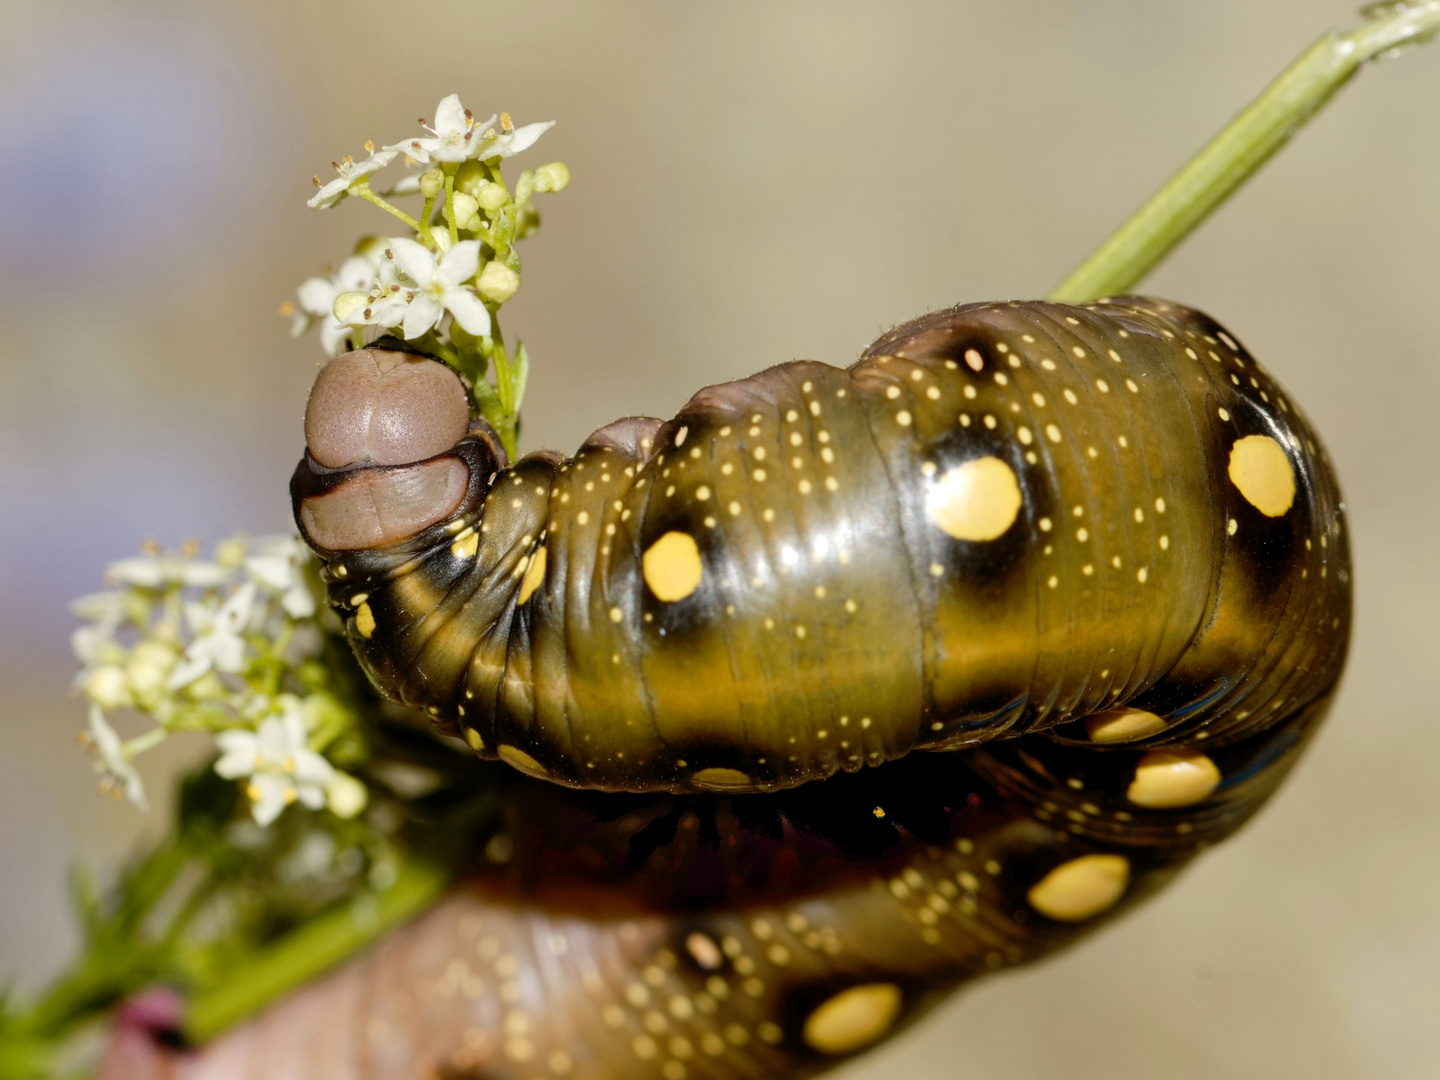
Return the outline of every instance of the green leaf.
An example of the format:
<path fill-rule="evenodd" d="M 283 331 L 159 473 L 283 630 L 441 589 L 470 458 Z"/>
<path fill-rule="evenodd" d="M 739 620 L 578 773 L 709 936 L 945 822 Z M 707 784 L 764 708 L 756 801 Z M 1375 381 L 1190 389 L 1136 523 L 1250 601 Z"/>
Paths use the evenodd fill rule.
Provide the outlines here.
<path fill-rule="evenodd" d="M 514 402 L 514 412 L 518 415 L 524 395 L 528 379 L 529 365 L 528 351 L 523 343 L 517 341 L 516 352 L 511 371 L 512 390 Z"/>

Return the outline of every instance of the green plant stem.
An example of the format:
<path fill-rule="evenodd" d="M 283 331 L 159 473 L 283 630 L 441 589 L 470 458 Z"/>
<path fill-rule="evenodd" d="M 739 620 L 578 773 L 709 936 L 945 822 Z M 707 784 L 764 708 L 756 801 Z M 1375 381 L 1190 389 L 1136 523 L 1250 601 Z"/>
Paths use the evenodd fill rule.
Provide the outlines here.
<path fill-rule="evenodd" d="M 350 193 L 368 201 L 396 217 L 418 232 L 422 231 L 420 224 L 417 220 L 372 191 L 366 183 L 359 183 L 350 188 Z"/>
<path fill-rule="evenodd" d="M 452 247 L 458 242 L 459 238 L 453 203 L 456 166 L 452 164 L 446 164 L 444 172 L 444 197 L 443 213 L 447 223 L 450 242 Z"/>
<path fill-rule="evenodd" d="M 395 881 L 384 891 L 364 894 L 312 919 L 230 971 L 218 985 L 194 994 L 189 1004 L 184 1026 L 188 1038 L 201 1043 L 337 964 L 435 903 L 451 878 L 448 870 L 415 858 L 403 864 Z"/>
<path fill-rule="evenodd" d="M 1130 290 L 1293 136 L 1364 64 L 1395 50 L 1423 43 L 1440 33 L 1440 0 L 1432 0 L 1386 11 L 1349 34 L 1328 33 L 1307 50 L 1052 292 L 1050 300 L 1077 303 Z"/>

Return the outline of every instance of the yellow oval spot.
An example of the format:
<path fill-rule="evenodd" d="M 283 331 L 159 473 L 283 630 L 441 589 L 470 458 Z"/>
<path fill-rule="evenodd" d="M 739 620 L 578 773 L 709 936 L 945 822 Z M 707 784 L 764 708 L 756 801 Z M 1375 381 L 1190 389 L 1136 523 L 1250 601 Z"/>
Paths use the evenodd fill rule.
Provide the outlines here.
<path fill-rule="evenodd" d="M 662 601 L 673 602 L 689 596 L 699 585 L 704 572 L 696 540 L 686 532 L 670 531 L 661 536 L 645 553 L 642 560 L 642 570 L 645 581 L 655 596 Z"/>
<path fill-rule="evenodd" d="M 1129 882 L 1129 862 L 1124 856 L 1109 854 L 1091 854 L 1074 859 L 1057 866 L 1028 891 L 1027 898 L 1034 910 L 1053 920 L 1063 922 L 1081 922 L 1094 917 L 1114 906 L 1124 894 Z"/>
<path fill-rule="evenodd" d="M 1191 806 L 1208 798 L 1220 783 L 1221 777 L 1219 769 L 1209 757 L 1201 753 L 1157 751 L 1145 755 L 1140 761 L 1126 796 L 1132 804 L 1152 809 L 1169 809 Z"/>
<path fill-rule="evenodd" d="M 1251 435 L 1237 440 L 1232 447 L 1228 470 L 1229 477 L 1247 501 L 1266 516 L 1277 517 L 1287 512 L 1293 504 L 1296 488 L 1293 468 L 1286 452 L 1275 439 L 1264 435 Z"/>
<path fill-rule="evenodd" d="M 376 621 L 368 603 L 362 603 L 356 611 L 355 620 L 356 628 L 362 637 L 369 640 L 376 627 Z"/>
<path fill-rule="evenodd" d="M 522 605 L 531 597 L 544 581 L 547 563 L 547 551 L 546 547 L 540 547 L 533 555 L 523 578 L 517 600 L 517 604 Z"/>
<path fill-rule="evenodd" d="M 1157 733 L 1165 728 L 1165 720 L 1153 713 L 1138 709 L 1120 708 L 1097 713 L 1086 719 L 1087 732 L 1092 741 L 1100 744 L 1130 742 Z"/>
<path fill-rule="evenodd" d="M 548 777 L 548 771 L 529 754 L 512 745 L 500 745 L 497 750 L 501 759 L 520 771 L 536 777 L 543 778 Z"/>
<path fill-rule="evenodd" d="M 712 938 L 701 932 L 697 931 L 689 934 L 685 941 L 686 950 L 701 968 L 711 971 L 719 969 L 724 963 L 723 955 L 719 947 Z"/>
<path fill-rule="evenodd" d="M 870 983 L 849 988 L 831 997 L 816 1008 L 803 1023 L 802 1035 L 806 1044 L 818 1052 L 834 1055 L 851 1053 L 871 1044 L 886 1034 L 895 1022 L 902 1004 L 902 993 L 894 983 Z"/>
<path fill-rule="evenodd" d="M 479 732 L 472 728 L 465 729 L 465 738 L 467 742 L 476 752 L 480 752 L 484 750 L 484 744 L 483 739 Z"/>
<path fill-rule="evenodd" d="M 474 558 L 478 550 L 479 535 L 472 529 L 451 543 L 451 551 L 453 556 L 459 559 L 469 559 Z"/>
<path fill-rule="evenodd" d="M 1017 478 L 1008 464 L 993 456 L 974 459 L 946 471 L 932 487 L 927 498 L 927 514 L 936 525 L 949 535 L 958 539 L 973 541 L 993 540 L 1006 532 L 1014 522 L 1023 502 Z"/>
<path fill-rule="evenodd" d="M 691 782 L 693 786 L 705 790 L 714 790 L 718 791 L 744 789 L 750 788 L 753 783 L 749 775 L 739 770 L 723 767 L 712 767 L 699 770 L 692 775 Z"/>

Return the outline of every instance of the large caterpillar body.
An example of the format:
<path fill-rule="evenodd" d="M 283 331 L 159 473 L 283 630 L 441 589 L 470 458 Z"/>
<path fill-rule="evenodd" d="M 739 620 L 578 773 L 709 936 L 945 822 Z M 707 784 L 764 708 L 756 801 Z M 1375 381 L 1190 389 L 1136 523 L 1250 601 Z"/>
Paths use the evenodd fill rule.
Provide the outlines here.
<path fill-rule="evenodd" d="M 628 420 L 595 433 L 573 460 L 537 454 L 508 467 L 489 432 L 452 427 L 399 449 L 369 435 L 364 456 L 319 433 L 291 483 L 301 528 L 325 561 L 330 594 L 362 663 L 383 691 L 462 731 L 480 754 L 508 760 L 506 833 L 515 855 L 368 958 L 309 992 L 357 1032 L 311 1076 L 425 1073 L 450 1077 L 766 1077 L 810 1074 L 892 1033 L 967 978 L 1049 953 L 1156 889 L 1198 851 L 1230 834 L 1275 789 L 1325 712 L 1345 655 L 1351 591 L 1339 493 L 1313 433 L 1278 388 L 1224 330 L 1195 311 L 1124 297 L 1080 309 L 1040 303 L 980 305 L 931 315 L 885 335 L 848 371 L 804 362 L 700 393 L 673 421 Z M 317 1014 L 279 1011 L 218 1052 L 216 1068 L 260 1077 L 304 1058 L 291 1039 Z"/>
<path fill-rule="evenodd" d="M 591 788 L 772 790 L 926 749 L 948 749 L 1065 724 L 1124 704 L 1158 716 L 1149 743 L 1240 739 L 1312 700 L 1334 681 L 1345 647 L 1349 588 L 1337 490 L 1308 426 L 1254 361 L 1215 323 L 1184 308 L 1125 298 L 1083 309 L 1044 304 L 978 305 L 927 317 L 884 336 L 849 370 L 796 362 L 699 393 L 671 422 L 636 420 L 598 431 L 572 460 L 541 453 L 499 469 L 484 434 L 470 435 L 454 451 L 470 470 L 467 494 L 448 517 L 390 548 L 322 553 L 356 653 L 385 693 L 459 725 L 477 750 L 554 781 Z M 296 499 L 313 498 L 315 473 L 301 463 Z"/>

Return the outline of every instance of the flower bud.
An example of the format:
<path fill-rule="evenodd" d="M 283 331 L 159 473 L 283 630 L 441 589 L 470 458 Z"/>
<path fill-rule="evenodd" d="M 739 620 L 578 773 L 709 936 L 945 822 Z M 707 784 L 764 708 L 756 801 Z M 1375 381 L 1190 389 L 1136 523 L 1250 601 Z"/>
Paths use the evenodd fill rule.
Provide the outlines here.
<path fill-rule="evenodd" d="M 368 802 L 368 792 L 364 784 L 348 774 L 337 771 L 326 787 L 325 792 L 327 805 L 332 812 L 342 819 L 352 819 L 364 810 Z"/>
<path fill-rule="evenodd" d="M 248 539 L 242 536 L 228 537 L 216 544 L 213 558 L 216 563 L 227 570 L 232 570 L 240 566 L 248 552 Z"/>
<path fill-rule="evenodd" d="M 477 281 L 477 288 L 482 296 L 497 303 L 503 304 L 511 298 L 518 289 L 520 282 L 519 275 L 499 260 L 489 262 L 481 272 Z"/>
<path fill-rule="evenodd" d="M 476 196 L 480 206 L 489 213 L 494 213 L 504 206 L 509 200 L 509 195 L 503 185 L 488 183 L 480 189 Z"/>
<path fill-rule="evenodd" d="M 437 168 L 432 168 L 420 176 L 419 181 L 420 192 L 427 200 L 436 198 L 443 189 L 444 185 L 444 179 L 443 172 Z"/>
<path fill-rule="evenodd" d="M 347 291 L 339 294 L 334 301 L 333 314 L 338 321 L 343 324 L 348 324 L 352 316 L 362 311 L 367 305 L 369 301 L 369 293 L 354 291 Z"/>
<path fill-rule="evenodd" d="M 530 170 L 525 170 L 519 176 L 516 182 L 515 195 L 515 201 L 522 205 L 528 202 L 535 190 L 535 176 Z"/>
<path fill-rule="evenodd" d="M 177 652 L 171 645 L 155 640 L 145 640 L 136 645 L 127 664 L 126 674 L 131 694 L 142 708 L 154 708 L 154 704 L 164 694 L 166 678 L 177 660 Z"/>
<path fill-rule="evenodd" d="M 473 196 L 460 192 L 455 192 L 452 203 L 455 222 L 457 227 L 463 229 L 474 229 L 479 223 L 475 221 L 479 207 L 479 203 Z"/>
<path fill-rule="evenodd" d="M 484 185 L 489 182 L 486 178 L 484 168 L 478 160 L 469 160 L 461 164 L 455 175 L 455 189 L 475 197 Z"/>
<path fill-rule="evenodd" d="M 555 161 L 541 166 L 536 169 L 534 183 L 536 191 L 545 192 L 556 192 L 564 190 L 570 182 L 571 174 L 567 165 L 559 161 Z"/>
<path fill-rule="evenodd" d="M 93 669 L 84 685 L 84 692 L 88 698 L 103 709 L 112 710 L 130 706 L 132 702 L 125 671 L 115 665 L 103 665 Z"/>

